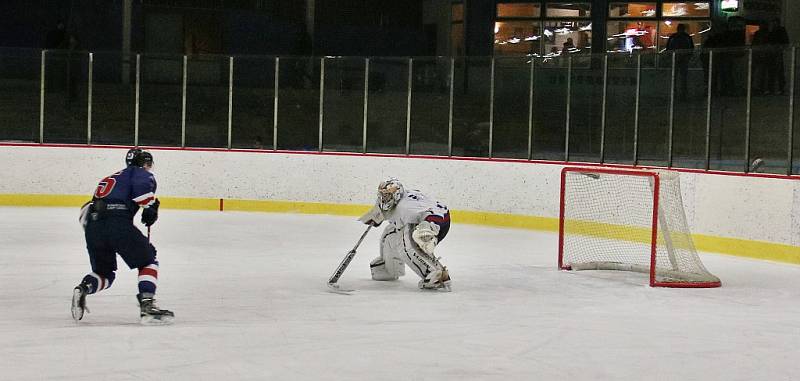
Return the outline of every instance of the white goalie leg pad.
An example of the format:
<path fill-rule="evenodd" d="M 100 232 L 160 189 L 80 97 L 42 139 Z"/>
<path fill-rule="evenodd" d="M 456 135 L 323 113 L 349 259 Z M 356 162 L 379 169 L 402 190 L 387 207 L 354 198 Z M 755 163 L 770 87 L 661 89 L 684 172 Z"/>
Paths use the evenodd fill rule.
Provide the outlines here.
<path fill-rule="evenodd" d="M 444 269 L 440 262 L 434 257 L 424 252 L 416 243 L 413 237 L 413 231 L 407 225 L 403 230 L 403 254 L 402 259 L 420 278 L 425 279 L 430 273 L 438 270 L 440 271 Z"/>
<path fill-rule="evenodd" d="M 370 264 L 370 268 L 373 280 L 385 281 L 390 280 L 396 280 L 405 274 L 405 264 L 401 258 L 402 252 L 402 231 L 396 229 L 395 225 L 391 224 L 385 228 L 381 239 L 380 256 L 372 260 Z"/>
<path fill-rule="evenodd" d="M 430 255 L 416 243 L 418 239 L 417 235 L 418 229 L 412 229 L 406 228 L 404 232 L 404 253 L 407 254 L 403 258 L 406 263 L 410 267 L 422 278 L 418 283 L 418 287 L 422 289 L 444 289 L 448 291 L 451 289 L 451 282 L 449 274 L 445 266 L 444 267 L 436 256 Z"/>

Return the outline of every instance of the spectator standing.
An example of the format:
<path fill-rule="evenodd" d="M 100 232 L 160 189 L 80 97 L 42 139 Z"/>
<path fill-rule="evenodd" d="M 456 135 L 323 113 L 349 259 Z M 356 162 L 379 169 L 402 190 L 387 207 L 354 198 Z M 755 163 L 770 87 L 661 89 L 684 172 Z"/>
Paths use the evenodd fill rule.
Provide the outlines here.
<path fill-rule="evenodd" d="M 728 26 L 727 30 L 722 37 L 722 45 L 723 49 L 718 56 L 720 60 L 715 59 L 715 63 L 719 65 L 719 81 L 721 95 L 734 96 L 740 96 L 744 94 L 745 90 L 744 83 L 740 79 L 741 69 L 737 70 L 737 68 L 746 68 L 744 49 L 745 43 L 744 18 L 737 16 L 732 16 L 728 18 Z M 717 70 L 716 64 L 714 69 Z"/>
<path fill-rule="evenodd" d="M 63 49 L 66 45 L 66 32 L 64 23 L 61 21 L 59 21 L 54 29 L 47 32 L 45 39 L 45 43 L 44 48 L 49 50 L 56 49 Z"/>
<path fill-rule="evenodd" d="M 760 22 L 758 30 L 754 33 L 751 44 L 753 51 L 753 76 L 754 80 L 753 91 L 757 94 L 761 93 L 765 94 L 769 94 L 768 75 L 770 69 L 769 54 L 767 50 L 769 29 L 769 25 L 765 22 Z"/>
<path fill-rule="evenodd" d="M 723 37 L 727 32 L 727 26 L 723 24 L 711 31 L 710 35 L 704 42 L 702 46 L 701 60 L 703 61 L 704 79 L 706 82 L 706 86 L 708 86 L 709 74 L 709 70 L 713 65 L 713 71 L 711 81 L 711 92 L 717 94 L 720 87 L 719 81 L 720 75 L 720 59 L 717 52 L 715 50 L 712 63 L 711 52 L 715 49 L 720 48 L 724 46 Z"/>
<path fill-rule="evenodd" d="M 575 49 L 575 46 L 572 38 L 567 38 L 567 39 L 563 44 L 561 54 L 564 55 L 568 54 L 572 51 L 571 50 Z"/>
<path fill-rule="evenodd" d="M 785 88 L 786 82 L 785 78 L 783 54 L 784 50 L 789 43 L 789 38 L 786 29 L 780 25 L 779 19 L 773 19 L 770 23 L 767 38 L 767 42 L 769 46 L 769 55 L 768 62 L 770 66 L 767 72 L 768 77 L 767 84 L 767 92 L 771 92 L 773 88 L 776 89 L 776 93 L 782 95 L 785 93 Z"/>
<path fill-rule="evenodd" d="M 680 98 L 686 98 L 688 94 L 688 72 L 689 62 L 691 58 L 694 47 L 694 43 L 691 36 L 686 31 L 686 24 L 681 23 L 677 25 L 677 32 L 670 35 L 667 43 L 666 50 L 674 51 L 675 57 L 675 63 L 678 74 L 678 79 L 679 83 L 678 92 Z"/>

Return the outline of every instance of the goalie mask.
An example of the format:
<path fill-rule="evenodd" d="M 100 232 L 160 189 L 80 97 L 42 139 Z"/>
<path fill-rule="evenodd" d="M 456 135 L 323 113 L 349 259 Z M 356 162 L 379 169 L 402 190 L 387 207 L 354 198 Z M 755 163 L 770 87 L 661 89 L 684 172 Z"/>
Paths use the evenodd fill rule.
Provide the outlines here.
<path fill-rule="evenodd" d="M 395 207 L 397 203 L 401 200 L 404 195 L 404 187 L 396 178 L 390 178 L 381 182 L 378 188 L 377 204 L 382 211 L 388 211 Z"/>

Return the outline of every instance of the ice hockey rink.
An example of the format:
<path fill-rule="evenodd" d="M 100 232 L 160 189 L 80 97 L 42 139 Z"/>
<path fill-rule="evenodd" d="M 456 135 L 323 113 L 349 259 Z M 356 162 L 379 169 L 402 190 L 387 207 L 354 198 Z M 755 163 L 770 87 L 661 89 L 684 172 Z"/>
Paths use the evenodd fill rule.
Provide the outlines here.
<path fill-rule="evenodd" d="M 436 251 L 451 271 L 454 292 L 421 291 L 411 270 L 398 282 L 371 282 L 367 263 L 378 253 L 379 230 L 370 232 L 339 284 L 358 290 L 347 296 L 328 292 L 325 281 L 365 228 L 351 217 L 314 215 L 163 210 L 151 233 L 161 263 L 158 304 L 175 312 L 177 318 L 172 326 L 150 327 L 138 324 L 135 272 L 122 267 L 112 288 L 88 298 L 89 314 L 77 324 L 69 313 L 71 290 L 90 269 L 76 208 L 0 208 L 0 337 L 0 379 L 11 380 L 491 380 L 797 380 L 800 354 L 800 266 L 701 253 L 705 266 L 724 281 L 717 289 L 669 289 L 648 287 L 646 275 L 621 272 L 563 272 L 556 269 L 557 234 L 459 224 L 455 213 L 452 230 Z"/>

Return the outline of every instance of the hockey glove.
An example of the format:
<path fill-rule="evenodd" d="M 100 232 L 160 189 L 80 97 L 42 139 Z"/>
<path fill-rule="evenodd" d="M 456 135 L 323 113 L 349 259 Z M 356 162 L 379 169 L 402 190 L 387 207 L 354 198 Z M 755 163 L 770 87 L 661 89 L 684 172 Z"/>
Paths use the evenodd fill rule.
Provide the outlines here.
<path fill-rule="evenodd" d="M 412 238 L 425 253 L 429 255 L 433 255 L 434 250 L 438 242 L 437 236 L 439 232 L 440 228 L 438 225 L 427 221 L 423 221 L 418 224 L 412 233 Z"/>
<path fill-rule="evenodd" d="M 383 221 L 384 221 L 384 217 L 382 212 L 377 205 L 376 205 L 366 213 L 358 219 L 362 223 L 376 227 L 380 226 Z"/>
<path fill-rule="evenodd" d="M 154 203 L 143 209 L 141 217 L 141 221 L 145 226 L 149 227 L 153 225 L 157 221 L 158 217 L 158 210 L 160 202 L 157 198 Z"/>

